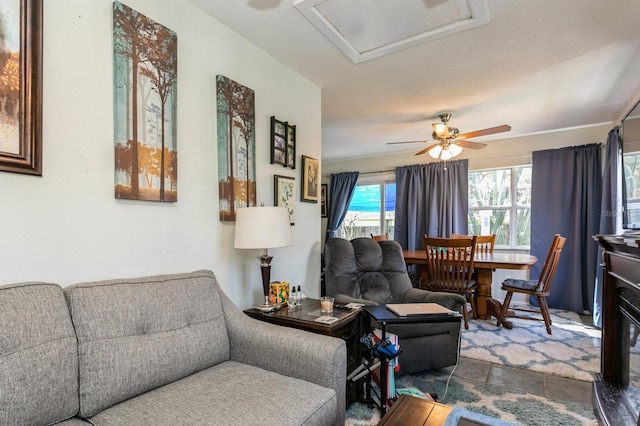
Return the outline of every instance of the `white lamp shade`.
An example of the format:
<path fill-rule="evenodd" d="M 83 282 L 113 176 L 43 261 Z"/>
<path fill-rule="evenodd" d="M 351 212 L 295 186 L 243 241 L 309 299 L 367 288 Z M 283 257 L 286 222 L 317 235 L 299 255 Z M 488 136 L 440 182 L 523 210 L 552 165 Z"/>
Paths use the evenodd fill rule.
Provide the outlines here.
<path fill-rule="evenodd" d="M 292 236 L 289 215 L 287 208 L 283 207 L 266 207 L 253 207 L 241 208 L 236 211 L 236 217 L 235 240 L 234 247 L 238 249 L 263 249 L 285 247 L 292 245 Z"/>

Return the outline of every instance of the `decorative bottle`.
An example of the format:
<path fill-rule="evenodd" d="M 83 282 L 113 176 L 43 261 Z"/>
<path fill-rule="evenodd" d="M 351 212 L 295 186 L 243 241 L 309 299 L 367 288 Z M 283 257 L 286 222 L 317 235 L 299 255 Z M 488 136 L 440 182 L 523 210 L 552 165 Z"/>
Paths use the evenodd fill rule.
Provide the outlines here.
<path fill-rule="evenodd" d="M 297 295 L 295 286 L 292 286 L 291 291 L 289 297 L 289 306 L 295 307 L 298 303 L 298 297 Z"/>

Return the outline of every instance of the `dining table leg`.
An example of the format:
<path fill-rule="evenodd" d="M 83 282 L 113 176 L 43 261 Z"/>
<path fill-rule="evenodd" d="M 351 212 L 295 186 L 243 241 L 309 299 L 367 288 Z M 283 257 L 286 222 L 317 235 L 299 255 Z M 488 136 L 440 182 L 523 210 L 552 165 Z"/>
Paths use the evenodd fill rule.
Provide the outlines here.
<path fill-rule="evenodd" d="M 502 303 L 491 296 L 491 290 L 493 270 L 490 268 L 476 268 L 476 281 L 478 286 L 476 292 L 476 307 L 477 311 L 476 315 L 480 319 L 486 320 L 492 317 L 499 318 L 500 312 L 502 307 Z M 511 329 L 513 325 L 510 321 L 503 319 L 502 324 L 506 329 Z M 514 313 L 512 311 L 507 313 L 507 316 Z"/>

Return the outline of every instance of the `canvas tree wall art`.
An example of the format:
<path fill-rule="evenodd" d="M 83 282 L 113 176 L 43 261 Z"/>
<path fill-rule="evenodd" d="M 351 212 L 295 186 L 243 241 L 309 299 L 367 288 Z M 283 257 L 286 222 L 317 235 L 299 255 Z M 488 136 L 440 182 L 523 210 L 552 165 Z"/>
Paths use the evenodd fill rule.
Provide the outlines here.
<path fill-rule="evenodd" d="M 255 158 L 255 98 L 254 91 L 222 75 L 218 75 L 216 79 L 217 97 L 217 129 L 218 163 L 219 207 L 219 220 L 224 221 L 235 221 L 236 209 L 243 207 L 251 207 L 256 205 Z"/>
<path fill-rule="evenodd" d="M 177 47 L 177 34 L 119 2 L 114 2 L 113 8 L 114 88 L 115 187 L 116 198 L 170 202 L 177 201 Z"/>

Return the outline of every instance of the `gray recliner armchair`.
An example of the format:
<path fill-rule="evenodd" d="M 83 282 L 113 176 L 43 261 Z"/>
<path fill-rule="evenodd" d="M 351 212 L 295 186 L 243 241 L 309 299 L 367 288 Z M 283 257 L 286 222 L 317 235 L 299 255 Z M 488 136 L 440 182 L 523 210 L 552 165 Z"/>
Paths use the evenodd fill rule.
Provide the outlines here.
<path fill-rule="evenodd" d="M 325 269 L 326 295 L 335 297 L 336 303 L 346 304 L 353 302 L 369 305 L 396 303 L 417 303 L 426 302 L 437 303 L 459 313 L 466 300 L 459 294 L 435 292 L 414 288 L 407 273 L 401 247 L 396 241 L 378 241 L 368 238 L 357 238 L 350 241 L 334 237 L 325 244 Z M 456 364 L 461 330 L 458 322 L 454 323 L 388 325 L 386 330 L 399 336 L 401 351 L 399 361 L 401 375 L 441 368 Z"/>

